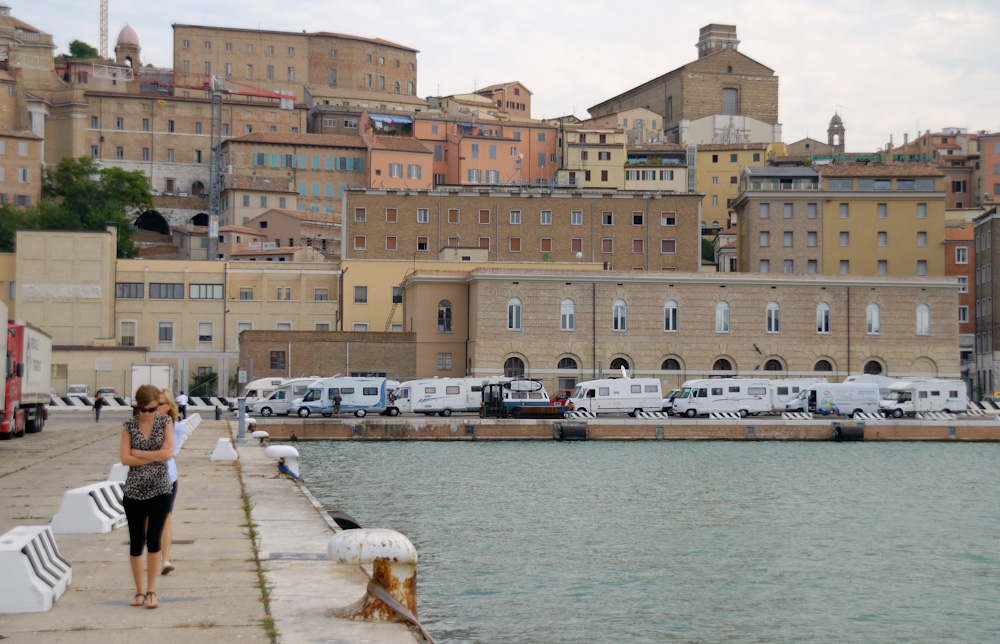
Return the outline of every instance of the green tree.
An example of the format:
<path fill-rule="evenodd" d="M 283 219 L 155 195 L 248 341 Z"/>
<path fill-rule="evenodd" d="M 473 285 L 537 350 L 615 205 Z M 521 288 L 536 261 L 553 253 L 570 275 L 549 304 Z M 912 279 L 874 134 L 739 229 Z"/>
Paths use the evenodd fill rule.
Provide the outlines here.
<path fill-rule="evenodd" d="M 703 260 L 714 262 L 715 260 L 715 251 L 714 244 L 711 239 L 701 238 L 701 255 Z"/>
<path fill-rule="evenodd" d="M 70 59 L 92 59 L 99 58 L 99 54 L 97 49 L 82 41 L 78 40 L 75 40 L 70 43 L 69 48 L 70 55 L 67 57 Z"/>
<path fill-rule="evenodd" d="M 39 216 L 37 228 L 48 229 L 53 228 L 64 229 L 103 230 L 110 225 L 116 226 L 118 231 L 118 249 L 120 257 L 132 257 L 136 255 L 132 237 L 132 223 L 138 215 L 152 207 L 153 200 L 148 179 L 141 171 L 126 171 L 117 167 L 102 167 L 90 158 L 64 158 L 56 168 L 43 172 L 42 200 L 58 205 L 58 209 L 48 210 L 44 216 Z"/>

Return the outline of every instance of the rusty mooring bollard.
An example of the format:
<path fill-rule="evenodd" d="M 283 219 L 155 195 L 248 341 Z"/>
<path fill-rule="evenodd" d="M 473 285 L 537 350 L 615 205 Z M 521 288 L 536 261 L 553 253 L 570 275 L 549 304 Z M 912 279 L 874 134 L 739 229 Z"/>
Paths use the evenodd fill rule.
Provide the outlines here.
<path fill-rule="evenodd" d="M 417 553 L 412 543 L 403 535 L 390 529 L 355 529 L 342 531 L 330 539 L 328 550 L 332 560 L 339 563 L 362 565 L 370 563 L 373 567 L 373 575 L 365 596 L 353 604 L 339 611 L 343 618 L 371 621 L 415 621 L 417 612 L 416 584 Z M 384 601 L 375 595 L 384 595 L 381 588 L 388 593 Z"/>

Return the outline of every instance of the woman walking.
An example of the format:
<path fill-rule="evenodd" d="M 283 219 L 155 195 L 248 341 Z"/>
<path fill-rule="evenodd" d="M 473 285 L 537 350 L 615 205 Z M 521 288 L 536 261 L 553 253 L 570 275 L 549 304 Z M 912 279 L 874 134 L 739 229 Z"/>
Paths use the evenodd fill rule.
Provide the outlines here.
<path fill-rule="evenodd" d="M 181 447 L 184 435 L 184 425 L 179 419 L 179 411 L 171 390 L 162 388 L 159 399 L 158 413 L 164 413 L 172 419 L 174 443 L 173 456 L 166 464 L 168 475 L 172 485 L 172 492 L 169 509 L 164 525 L 161 541 L 162 549 L 162 574 L 166 575 L 175 569 L 170 560 L 170 554 L 172 543 L 172 510 L 177 496 L 178 474 L 175 458 Z"/>
<path fill-rule="evenodd" d="M 130 467 L 123 487 L 124 497 L 123 503 L 128 522 L 130 541 L 130 565 L 136 591 L 130 605 L 154 608 L 158 606 L 155 590 L 157 575 L 160 571 L 161 534 L 170 506 L 172 488 L 165 463 L 173 457 L 174 434 L 170 427 L 170 416 L 156 414 L 159 407 L 160 390 L 152 385 L 144 385 L 136 391 L 137 415 L 125 421 L 120 443 L 121 462 Z M 147 553 L 144 575 L 142 554 L 144 545 Z"/>

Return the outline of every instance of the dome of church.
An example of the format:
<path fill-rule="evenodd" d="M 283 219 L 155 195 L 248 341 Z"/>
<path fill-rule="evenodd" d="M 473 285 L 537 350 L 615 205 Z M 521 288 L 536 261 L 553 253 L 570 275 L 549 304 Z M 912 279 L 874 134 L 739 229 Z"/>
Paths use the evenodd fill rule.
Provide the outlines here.
<path fill-rule="evenodd" d="M 136 31 L 131 26 L 127 25 L 121 30 L 117 40 L 117 45 L 132 45 L 139 46 L 139 40 Z"/>
<path fill-rule="evenodd" d="M 839 114 L 834 114 L 830 122 L 830 125 L 833 126 L 839 125 L 843 125 L 842 119 L 841 118 Z"/>

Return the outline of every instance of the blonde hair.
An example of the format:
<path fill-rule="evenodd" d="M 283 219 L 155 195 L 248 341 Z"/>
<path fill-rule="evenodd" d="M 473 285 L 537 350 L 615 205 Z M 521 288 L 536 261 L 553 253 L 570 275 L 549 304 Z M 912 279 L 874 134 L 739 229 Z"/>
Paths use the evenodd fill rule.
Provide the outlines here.
<path fill-rule="evenodd" d="M 169 409 L 167 415 L 175 422 L 179 419 L 179 412 L 172 391 L 169 389 L 160 389 L 160 395 L 165 398 L 169 405 Z"/>

